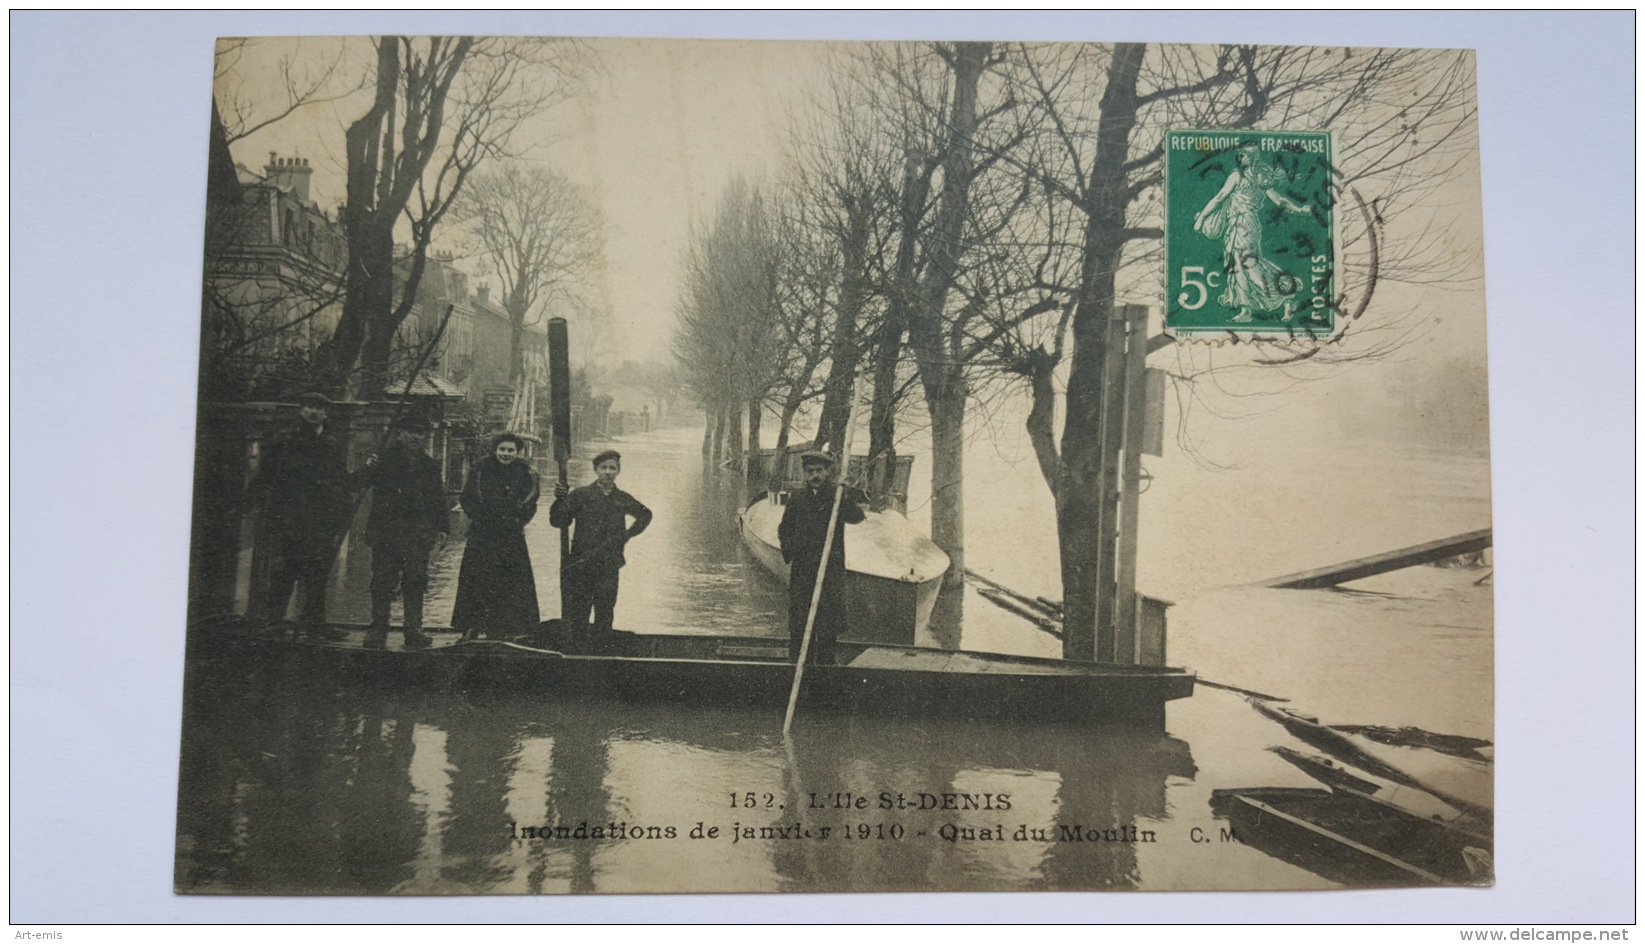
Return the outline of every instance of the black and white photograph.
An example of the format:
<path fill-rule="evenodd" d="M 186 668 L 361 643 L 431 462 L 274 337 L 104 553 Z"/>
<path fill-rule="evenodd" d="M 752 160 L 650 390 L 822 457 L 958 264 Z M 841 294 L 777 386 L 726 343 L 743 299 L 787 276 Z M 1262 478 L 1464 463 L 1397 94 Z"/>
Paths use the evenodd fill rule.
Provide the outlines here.
<path fill-rule="evenodd" d="M 75 763 L 134 771 L 96 789 L 130 797 L 76 813 L 145 832 L 141 884 L 171 920 L 608 920 L 617 901 L 658 917 L 695 903 L 778 920 L 823 920 L 834 903 L 878 902 L 856 916 L 983 914 L 988 902 L 1115 904 L 1131 920 L 1161 920 L 1173 901 L 1330 920 L 1409 900 L 1423 917 L 1504 910 L 1501 891 L 1549 881 L 1524 866 L 1529 816 L 1551 849 L 1574 849 L 1614 785 L 1617 624 L 1569 586 L 1605 579 L 1572 544 L 1526 536 L 1525 410 L 1562 410 L 1564 438 L 1539 441 L 1540 487 L 1579 496 L 1622 406 L 1587 394 L 1619 346 L 1590 331 L 1595 371 L 1548 387 L 1528 350 L 1563 351 L 1586 290 L 1553 253 L 1535 280 L 1569 286 L 1573 308 L 1529 303 L 1526 268 L 1493 264 L 1501 214 L 1592 200 L 1576 180 L 1493 172 L 1517 140 L 1488 133 L 1501 61 L 1452 30 L 1305 34 L 1161 29 L 1159 16 L 1072 31 L 951 28 L 929 15 L 895 30 L 581 29 L 568 17 L 428 17 L 264 17 L 242 34 L 215 29 L 189 94 L 163 104 L 187 116 L 186 239 L 156 233 L 150 264 L 180 286 L 162 333 L 133 320 L 99 343 L 122 349 L 101 408 L 112 422 L 179 445 L 170 484 L 115 516 L 176 524 L 104 567 L 102 489 L 70 462 L 60 481 L 88 501 L 54 527 L 120 590 L 106 630 L 72 630 L 97 595 L 21 586 L 58 597 L 64 632 L 13 637 L 14 854 L 71 829 L 86 773 L 38 820 L 41 746 L 85 730 Z M 140 646 L 93 705 L 43 674 L 47 648 L 95 663 Z M 1569 773 L 1568 801 L 1526 800 L 1527 721 L 1564 730 L 1546 764 Z M 118 481 L 156 464 L 87 426 L 97 465 Z M 161 753 L 107 746 L 137 719 L 169 731 Z M 56 536 L 23 568 L 75 573 Z M 1596 228 L 1567 250 L 1608 260 L 1615 240 Z M 36 417 L 71 435 L 61 404 L 40 398 Z M 1563 696 L 1526 674 L 1530 650 Z M 124 698 L 127 679 L 164 710 Z M 176 386 L 176 410 L 143 405 Z"/>
<path fill-rule="evenodd" d="M 807 43 L 388 36 L 221 39 L 213 87 L 176 888 L 198 894 L 461 894 L 1314 888 L 1489 884 L 1493 881 L 1492 541 L 1474 56 L 1465 50 L 967 42 Z"/>

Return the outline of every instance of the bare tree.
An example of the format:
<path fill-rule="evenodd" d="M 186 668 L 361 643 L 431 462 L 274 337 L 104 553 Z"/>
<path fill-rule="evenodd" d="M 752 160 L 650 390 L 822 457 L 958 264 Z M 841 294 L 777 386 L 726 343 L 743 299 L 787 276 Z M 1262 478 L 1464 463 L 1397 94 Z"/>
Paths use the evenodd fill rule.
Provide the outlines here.
<path fill-rule="evenodd" d="M 828 79 L 796 117 L 790 133 L 798 144 L 788 178 L 797 224 L 804 231 L 816 231 L 838 261 L 835 270 L 838 282 L 824 398 L 814 442 L 837 453 L 843 446 L 851 394 L 863 357 L 875 348 L 882 330 L 884 301 L 883 261 L 895 232 L 894 221 L 900 153 L 893 127 L 879 118 L 873 98 L 881 91 L 865 79 L 862 60 L 842 53 L 830 63 Z M 894 363 L 900 350 L 900 338 L 891 356 Z"/>
<path fill-rule="evenodd" d="M 988 43 L 936 44 L 921 46 L 896 45 L 875 51 L 872 61 L 874 79 L 890 91 L 880 104 L 882 120 L 890 122 L 903 150 L 897 193 L 896 244 L 884 276 L 888 307 L 877 350 L 876 394 L 894 387 L 894 365 L 903 337 L 914 359 L 929 418 L 932 444 L 932 540 L 949 555 L 952 565 L 946 579 L 951 588 L 962 582 L 965 569 L 963 475 L 966 411 L 972 394 L 968 374 L 972 360 L 987 349 L 970 336 L 989 303 L 988 286 L 976 281 L 977 266 L 1024 205 L 1029 193 L 1004 160 L 1030 136 L 1023 109 L 1002 76 L 1012 63 L 1012 48 Z M 891 415 L 876 413 L 877 448 L 888 448 L 884 430 L 877 430 Z"/>
<path fill-rule="evenodd" d="M 542 167 L 507 164 L 499 169 L 474 176 L 456 210 L 480 244 L 498 280 L 499 298 L 510 320 L 510 378 L 517 384 L 525 377 L 524 335 L 557 300 L 567 300 L 599 256 L 597 213 L 577 187 L 560 174 Z"/>
<path fill-rule="evenodd" d="M 214 106 L 218 111 L 225 144 L 232 144 L 281 121 L 307 106 L 339 101 L 363 87 L 362 79 L 346 77 L 346 41 L 334 39 L 295 39 L 289 51 L 272 64 L 280 90 L 278 100 L 270 100 L 266 93 L 272 82 L 258 82 L 258 91 L 263 94 L 252 96 L 245 91 L 247 54 L 256 51 L 261 41 L 254 38 L 222 38 L 215 49 Z M 332 44 L 333 49 L 316 57 L 304 54 L 304 46 L 313 46 Z"/>
<path fill-rule="evenodd" d="M 388 37 L 377 39 L 372 105 L 346 129 L 347 202 L 342 214 L 349 254 L 344 311 L 333 335 L 329 358 L 336 383 L 340 385 L 358 361 L 357 392 L 366 398 L 382 394 L 395 333 L 412 308 L 435 230 L 461 194 L 468 177 L 483 161 L 505 155 L 510 136 L 524 122 L 575 92 L 578 77 L 588 68 L 586 47 L 574 41 L 454 37 Z M 395 259 L 395 234 L 403 219 L 410 230 L 409 253 L 403 261 Z"/>
<path fill-rule="evenodd" d="M 676 357 L 708 415 L 715 445 L 708 451 L 718 459 L 723 451 L 736 459 L 748 448 L 758 448 L 758 426 L 764 399 L 775 377 L 772 367 L 782 342 L 780 283 L 781 251 L 775 220 L 760 189 L 740 178 L 733 180 L 722 195 L 712 223 L 695 234 L 684 259 L 684 278 L 676 338 Z M 749 441 L 743 439 L 745 416 L 748 420 Z"/>
<path fill-rule="evenodd" d="M 1111 622 L 1097 539 L 1103 504 L 1112 498 L 1112 446 L 1100 437 L 1104 407 L 1117 394 L 1116 379 L 1104 371 L 1111 324 L 1123 284 L 1157 286 L 1161 242 L 1164 133 L 1167 128 L 1249 128 L 1267 124 L 1292 130 L 1335 130 L 1339 140 L 1338 205 L 1347 208 L 1337 303 L 1342 331 L 1359 328 L 1380 279 L 1433 277 L 1431 242 L 1444 237 L 1431 210 L 1399 239 L 1390 241 L 1386 222 L 1397 210 L 1417 206 L 1468 151 L 1473 122 L 1472 71 L 1465 54 L 1406 50 L 1333 50 L 1268 47 L 1153 47 L 1120 43 L 1111 47 L 1047 47 L 1026 58 L 1018 94 L 1035 103 L 1043 118 L 1032 163 L 1015 165 L 1046 194 L 1047 245 L 1067 245 L 1068 251 L 1051 259 L 1042 280 L 1068 301 L 1050 334 L 1004 336 L 1002 352 L 1027 381 L 1034 400 L 1027 427 L 1043 474 L 1056 499 L 1067 635 L 1065 656 L 1084 659 L 1109 657 L 1102 634 Z M 1255 345 L 1255 363 L 1273 365 L 1318 357 L 1363 358 L 1375 343 L 1352 350 L 1322 346 L 1274 355 Z M 1060 444 L 1054 430 L 1056 375 L 1068 354 Z"/>
<path fill-rule="evenodd" d="M 780 241 L 777 326 L 765 396 L 774 408 L 778 419 L 775 455 L 769 467 L 772 488 L 779 486 L 799 410 L 828 392 L 831 378 L 819 378 L 823 365 L 832 362 L 837 370 L 842 347 L 857 348 L 847 320 L 848 297 L 857 287 L 854 276 L 843 273 L 851 249 L 838 241 L 839 233 L 828 225 L 814 222 L 811 215 L 818 209 L 797 200 L 788 217 L 779 222 L 777 236 Z M 852 317 L 860 310 L 861 298 L 850 299 Z"/>

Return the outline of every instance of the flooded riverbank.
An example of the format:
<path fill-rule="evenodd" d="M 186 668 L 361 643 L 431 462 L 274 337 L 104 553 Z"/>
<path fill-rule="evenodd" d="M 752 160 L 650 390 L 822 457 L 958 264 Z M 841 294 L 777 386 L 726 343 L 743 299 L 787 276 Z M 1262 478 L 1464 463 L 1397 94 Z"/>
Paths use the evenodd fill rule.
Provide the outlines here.
<path fill-rule="evenodd" d="M 178 885 L 183 891 L 325 894 L 494 894 L 554 892 L 1324 888 L 1334 882 L 1247 846 L 1210 812 L 1211 791 L 1228 786 L 1315 786 L 1268 747 L 1304 747 L 1229 690 L 1200 686 L 1193 697 L 1168 704 L 1165 731 L 802 716 L 790 747 L 780 738 L 780 717 L 759 712 L 431 692 L 385 695 L 269 665 L 254 678 L 225 678 L 222 666 L 192 663 L 179 832 Z M 1490 590 L 1474 571 L 1419 568 L 1355 584 L 1352 591 L 1284 591 L 1225 585 L 1183 595 L 1171 612 L 1169 658 L 1212 681 L 1276 695 L 1332 724 L 1406 725 L 1491 738 Z M 625 453 L 622 486 L 657 511 L 654 525 L 629 546 L 616 623 L 639 632 L 784 634 L 785 591 L 741 549 L 733 517 L 745 490 L 735 474 L 702 466 L 694 429 L 676 427 L 610 442 Z M 991 537 L 1009 516 L 987 515 L 973 532 L 972 565 L 1040 593 L 1054 590 L 1054 546 Z M 1057 656 L 1060 642 L 970 593 L 960 643 L 974 649 Z M 558 537 L 543 508 L 527 530 L 544 616 L 557 613 Z M 454 541 L 435 562 L 428 613 L 434 626 L 448 623 L 461 547 Z M 361 620 L 368 604 L 346 571 L 335 580 L 334 616 Z M 1168 509 L 1152 535 L 1155 559 L 1173 554 L 1174 527 Z M 1018 535 L 1040 494 L 1019 479 Z M 1268 553 L 1266 568 L 1280 572 L 1293 562 Z"/>

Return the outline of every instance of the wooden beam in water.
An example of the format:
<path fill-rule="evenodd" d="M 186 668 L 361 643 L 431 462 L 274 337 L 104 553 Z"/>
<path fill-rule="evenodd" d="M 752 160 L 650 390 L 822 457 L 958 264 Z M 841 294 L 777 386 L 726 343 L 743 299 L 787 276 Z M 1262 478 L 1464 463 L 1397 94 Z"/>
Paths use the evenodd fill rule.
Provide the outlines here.
<path fill-rule="evenodd" d="M 1316 569 L 1274 578 L 1257 584 L 1261 587 L 1291 589 L 1315 589 L 1331 587 L 1347 582 L 1408 567 L 1437 561 L 1480 550 L 1492 546 L 1492 529 L 1487 528 Z"/>

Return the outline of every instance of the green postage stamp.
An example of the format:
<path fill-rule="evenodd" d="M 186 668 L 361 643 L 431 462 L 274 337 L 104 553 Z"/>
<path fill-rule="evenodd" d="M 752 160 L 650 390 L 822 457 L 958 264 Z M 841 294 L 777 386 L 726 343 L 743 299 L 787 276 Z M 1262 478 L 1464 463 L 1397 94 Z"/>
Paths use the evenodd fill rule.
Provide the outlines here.
<path fill-rule="evenodd" d="M 1332 181 L 1333 152 L 1330 132 L 1177 130 L 1166 134 L 1166 325 L 1179 334 L 1230 332 L 1326 338 L 1335 329 L 1335 223 Z"/>

